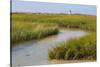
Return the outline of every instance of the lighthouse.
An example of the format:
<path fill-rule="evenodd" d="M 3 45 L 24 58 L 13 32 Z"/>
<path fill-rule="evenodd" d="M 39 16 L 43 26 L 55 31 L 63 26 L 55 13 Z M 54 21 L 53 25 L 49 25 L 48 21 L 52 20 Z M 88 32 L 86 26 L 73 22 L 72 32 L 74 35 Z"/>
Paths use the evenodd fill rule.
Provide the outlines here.
<path fill-rule="evenodd" d="M 70 10 L 69 9 L 68 14 L 72 14 L 72 11 Z"/>

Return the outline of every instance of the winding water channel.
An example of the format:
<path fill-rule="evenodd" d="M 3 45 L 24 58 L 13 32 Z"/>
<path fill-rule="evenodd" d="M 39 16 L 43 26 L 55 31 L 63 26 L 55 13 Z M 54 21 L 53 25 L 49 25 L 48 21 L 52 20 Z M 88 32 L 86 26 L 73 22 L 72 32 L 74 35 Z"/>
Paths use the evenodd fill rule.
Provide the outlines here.
<path fill-rule="evenodd" d="M 86 35 L 87 32 L 82 31 L 78 30 L 60 30 L 60 32 L 56 35 L 51 36 L 44 38 L 40 40 L 34 41 L 30 41 L 18 44 L 18 46 L 13 47 L 12 50 L 12 65 L 15 66 L 25 66 L 38 65 L 49 64 L 48 61 L 48 50 L 51 49 L 51 48 L 56 46 L 59 45 L 59 44 L 64 42 L 65 41 L 70 39 L 71 38 L 79 37 L 82 36 Z"/>

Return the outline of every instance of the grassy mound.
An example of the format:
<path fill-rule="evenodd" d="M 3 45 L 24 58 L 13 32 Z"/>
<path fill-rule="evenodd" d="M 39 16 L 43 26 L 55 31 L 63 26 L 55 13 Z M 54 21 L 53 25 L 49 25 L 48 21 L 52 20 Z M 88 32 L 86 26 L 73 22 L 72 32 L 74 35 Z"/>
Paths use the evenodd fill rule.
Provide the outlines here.
<path fill-rule="evenodd" d="M 15 22 L 14 24 L 13 22 L 12 35 L 12 39 L 11 37 L 12 41 L 13 44 L 18 43 L 24 41 L 26 41 L 34 39 L 40 39 L 48 36 L 53 35 L 58 33 L 58 27 L 54 25 L 50 24 L 46 24 L 32 23 L 27 23 L 19 22 Z"/>
<path fill-rule="evenodd" d="M 89 60 L 96 60 L 96 34 L 94 33 L 87 35 L 77 39 L 71 39 L 68 41 L 67 41 L 59 46 L 52 48 L 54 49 L 49 50 L 49 59 L 56 59 L 71 60 L 86 60 L 84 59 Z"/>

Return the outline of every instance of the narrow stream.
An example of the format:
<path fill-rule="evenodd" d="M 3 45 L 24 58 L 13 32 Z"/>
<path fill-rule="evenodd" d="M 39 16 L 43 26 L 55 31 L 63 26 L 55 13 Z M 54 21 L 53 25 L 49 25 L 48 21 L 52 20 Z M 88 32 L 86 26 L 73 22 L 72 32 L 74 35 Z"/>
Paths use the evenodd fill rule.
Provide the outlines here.
<path fill-rule="evenodd" d="M 13 47 L 12 50 L 12 65 L 15 66 L 27 66 L 38 65 L 49 64 L 48 61 L 48 50 L 51 49 L 51 48 L 56 46 L 59 45 L 59 44 L 64 42 L 65 41 L 70 39 L 71 38 L 79 37 L 87 34 L 86 33 L 86 32 L 78 30 L 60 30 L 60 32 L 56 35 L 50 36 L 46 38 L 40 40 L 34 41 L 30 41 L 18 44 L 18 46 Z"/>

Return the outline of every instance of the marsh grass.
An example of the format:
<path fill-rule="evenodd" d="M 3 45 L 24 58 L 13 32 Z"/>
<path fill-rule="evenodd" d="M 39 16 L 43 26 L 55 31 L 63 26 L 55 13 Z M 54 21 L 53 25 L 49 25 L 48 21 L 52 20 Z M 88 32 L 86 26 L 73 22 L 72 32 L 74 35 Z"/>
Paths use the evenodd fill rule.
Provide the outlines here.
<path fill-rule="evenodd" d="M 55 48 L 49 50 L 49 55 L 48 53 L 49 59 L 55 59 L 72 60 L 84 60 L 82 59 L 96 60 L 96 16 L 92 15 L 84 15 L 74 14 L 70 15 L 66 14 L 49 14 L 33 13 L 13 13 L 11 14 L 12 22 L 12 32 L 11 32 L 12 34 L 11 39 L 13 44 L 12 44 L 13 46 L 16 42 L 17 43 L 29 40 L 39 39 L 52 35 L 57 34 L 59 31 L 58 27 L 60 28 L 64 28 L 69 29 L 67 28 L 80 29 L 90 31 L 90 34 L 77 39 L 76 38 L 74 39 L 70 39 L 70 40 L 65 42 L 61 44 L 59 45 L 61 46 L 53 47 Z"/>
<path fill-rule="evenodd" d="M 96 34 L 94 33 L 90 34 L 89 34 L 85 36 L 79 38 L 71 39 L 70 40 L 63 43 L 59 46 L 52 48 L 54 49 L 49 50 L 49 57 L 50 61 L 52 59 L 56 59 L 71 60 L 96 60 Z"/>
<path fill-rule="evenodd" d="M 11 25 L 13 25 L 12 32 L 12 42 L 13 44 L 25 41 L 37 39 L 40 39 L 48 36 L 53 35 L 58 33 L 58 27 L 55 25 L 51 24 L 47 24 L 33 23 L 28 23 L 20 22 L 16 22 Z"/>
<path fill-rule="evenodd" d="M 28 23 L 26 22 L 31 23 L 40 23 L 45 24 L 43 23 L 50 24 L 54 24 L 59 26 L 60 27 L 70 28 L 74 28 L 86 30 L 95 31 L 96 29 L 96 16 L 92 15 L 88 15 L 74 14 L 70 15 L 66 14 L 47 14 L 43 13 L 45 14 L 37 13 L 13 13 L 12 16 L 12 20 L 13 18 L 12 22 L 16 22 L 14 21 L 19 22 L 21 22 Z"/>

